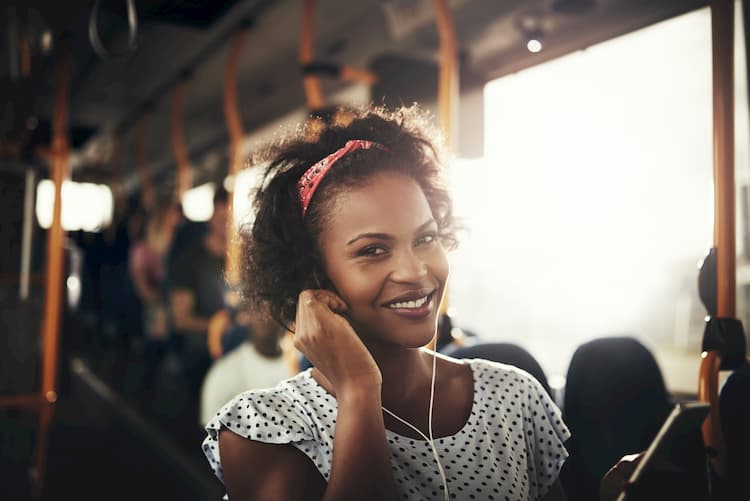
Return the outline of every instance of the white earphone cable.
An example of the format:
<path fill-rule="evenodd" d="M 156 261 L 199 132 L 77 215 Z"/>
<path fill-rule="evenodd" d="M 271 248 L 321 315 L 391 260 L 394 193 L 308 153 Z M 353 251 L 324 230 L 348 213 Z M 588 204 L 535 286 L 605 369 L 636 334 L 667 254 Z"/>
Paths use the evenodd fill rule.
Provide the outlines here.
<path fill-rule="evenodd" d="M 412 429 L 429 443 L 438 466 L 440 476 L 443 483 L 444 495 L 444 499 L 447 501 L 450 499 L 447 482 L 447 477 L 438 455 L 434 442 L 432 423 L 435 383 L 436 379 L 436 352 L 433 351 L 432 375 L 430 395 L 428 419 L 429 438 L 416 427 L 389 410 L 383 406 L 381 406 L 384 411 L 397 420 Z"/>

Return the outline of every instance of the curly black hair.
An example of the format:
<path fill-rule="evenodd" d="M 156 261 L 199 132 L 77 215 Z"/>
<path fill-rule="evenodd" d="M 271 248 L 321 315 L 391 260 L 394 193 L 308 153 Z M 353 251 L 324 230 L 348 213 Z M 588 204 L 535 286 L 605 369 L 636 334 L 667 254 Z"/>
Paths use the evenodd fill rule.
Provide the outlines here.
<path fill-rule="evenodd" d="M 275 320 L 288 328 L 295 319 L 298 296 L 303 289 L 330 287 L 324 271 L 318 240 L 336 195 L 342 191 L 365 185 L 374 174 L 386 171 L 398 172 L 414 179 L 422 189 L 433 213 L 443 245 L 450 250 L 456 246 L 456 228 L 452 210 L 452 200 L 442 181 L 440 136 L 431 125 L 430 117 L 417 106 L 391 110 L 381 108 L 339 109 L 335 117 L 325 120 L 310 120 L 306 125 L 254 157 L 250 164 L 267 163 L 261 186 L 254 195 L 255 220 L 242 228 L 242 285 L 245 298 L 250 304 L 266 309 Z M 385 147 L 355 151 L 341 158 L 322 180 L 303 219 L 296 184 L 308 168 L 354 139 L 362 139 L 376 142 Z"/>

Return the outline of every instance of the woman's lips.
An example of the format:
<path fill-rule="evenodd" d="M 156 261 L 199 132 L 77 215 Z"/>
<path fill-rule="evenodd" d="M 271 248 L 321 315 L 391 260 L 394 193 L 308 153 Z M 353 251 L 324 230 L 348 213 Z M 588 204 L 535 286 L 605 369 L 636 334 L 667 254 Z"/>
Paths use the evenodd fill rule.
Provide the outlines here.
<path fill-rule="evenodd" d="M 428 316 L 433 311 L 435 291 L 433 291 L 423 296 L 405 301 L 398 301 L 389 303 L 383 306 L 390 311 L 400 316 L 419 319 Z"/>

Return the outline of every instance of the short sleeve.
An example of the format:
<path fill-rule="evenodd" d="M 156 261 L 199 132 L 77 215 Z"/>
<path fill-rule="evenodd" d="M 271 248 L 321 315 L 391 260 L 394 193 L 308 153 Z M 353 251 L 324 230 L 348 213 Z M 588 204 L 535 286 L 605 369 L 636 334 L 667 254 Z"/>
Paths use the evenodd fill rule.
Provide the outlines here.
<path fill-rule="evenodd" d="M 559 476 L 560 471 L 568 455 L 564 442 L 572 435 L 562 419 L 560 410 L 537 380 L 530 376 L 526 376 L 527 389 L 526 393 L 527 397 L 524 408 L 524 429 L 526 434 L 527 456 L 530 487 L 529 498 L 535 501 L 543 498 Z"/>
<path fill-rule="evenodd" d="M 223 482 L 223 476 L 218 441 L 219 432 L 224 428 L 248 439 L 274 444 L 298 444 L 313 441 L 316 437 L 316 432 L 309 419 L 290 394 L 280 387 L 271 389 L 247 391 L 237 396 L 225 405 L 221 409 L 208 423 L 205 428 L 208 434 L 202 445 L 203 451 L 216 476 Z"/>

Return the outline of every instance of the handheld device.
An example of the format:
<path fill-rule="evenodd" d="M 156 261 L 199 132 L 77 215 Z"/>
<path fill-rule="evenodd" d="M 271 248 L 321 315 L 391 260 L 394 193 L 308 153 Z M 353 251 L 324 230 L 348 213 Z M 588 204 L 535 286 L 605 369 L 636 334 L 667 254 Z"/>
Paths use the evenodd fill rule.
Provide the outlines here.
<path fill-rule="evenodd" d="M 678 468 L 682 461 L 685 447 L 685 443 L 689 442 L 696 434 L 700 435 L 700 428 L 710 409 L 710 403 L 696 401 L 677 403 L 627 481 L 628 487 L 618 496 L 617 501 L 630 501 L 629 493 L 636 491 L 644 475 L 651 471 L 667 468 Z"/>

